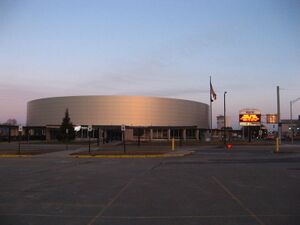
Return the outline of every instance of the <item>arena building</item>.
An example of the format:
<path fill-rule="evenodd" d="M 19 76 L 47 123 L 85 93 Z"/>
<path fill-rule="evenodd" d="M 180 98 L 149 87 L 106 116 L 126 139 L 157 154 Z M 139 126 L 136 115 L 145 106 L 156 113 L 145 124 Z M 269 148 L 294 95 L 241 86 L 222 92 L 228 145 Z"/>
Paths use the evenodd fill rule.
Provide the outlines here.
<path fill-rule="evenodd" d="M 74 125 L 82 127 L 76 134 L 77 139 L 83 138 L 87 138 L 88 133 L 87 126 L 92 127 L 92 137 L 104 140 L 122 140 L 122 134 L 121 130 L 122 124 L 126 126 L 125 132 L 127 140 L 135 140 L 138 138 L 142 140 L 158 140 L 163 139 L 167 140 L 171 138 L 182 139 L 199 139 L 209 126 L 208 112 L 210 107 L 206 104 L 194 101 L 178 99 L 153 97 L 135 96 L 69 96 L 67 97 L 56 97 L 39 99 L 28 102 L 27 109 L 27 127 L 45 127 L 45 133 L 48 140 L 56 138 L 59 127 L 65 114 L 66 109 L 68 109 L 71 121 Z"/>

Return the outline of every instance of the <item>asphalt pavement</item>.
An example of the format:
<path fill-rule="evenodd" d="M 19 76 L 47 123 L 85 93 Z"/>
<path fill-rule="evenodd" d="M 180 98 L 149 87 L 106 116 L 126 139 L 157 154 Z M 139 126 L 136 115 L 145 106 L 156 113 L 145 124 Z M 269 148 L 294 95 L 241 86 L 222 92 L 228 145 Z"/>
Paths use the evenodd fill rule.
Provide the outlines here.
<path fill-rule="evenodd" d="M 65 152 L 48 154 L 42 157 L 37 156 L 25 158 L 0 158 L 0 224 L 21 225 L 35 225 L 39 224 L 48 225 L 82 224 L 86 225 L 107 224 L 113 225 L 128 224 L 150 225 L 157 224 L 175 225 L 180 224 L 227 225 L 256 225 L 300 225 L 300 154 L 298 146 L 285 146 L 281 153 L 274 155 L 272 146 L 234 146 L 231 150 L 210 146 L 194 146 L 187 149 L 195 151 L 193 155 L 175 158 L 135 159 L 81 159 L 70 157 Z"/>

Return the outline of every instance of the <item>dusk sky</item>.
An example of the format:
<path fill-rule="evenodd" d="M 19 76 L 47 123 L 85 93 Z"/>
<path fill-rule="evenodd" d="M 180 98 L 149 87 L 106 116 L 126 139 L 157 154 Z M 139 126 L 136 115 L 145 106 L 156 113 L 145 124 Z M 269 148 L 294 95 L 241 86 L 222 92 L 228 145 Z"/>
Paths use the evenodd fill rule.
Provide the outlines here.
<path fill-rule="evenodd" d="M 212 76 L 212 83 L 217 94 L 217 100 L 213 103 L 214 125 L 216 115 L 223 114 L 223 92 L 227 91 L 227 113 L 231 116 L 236 129 L 239 110 L 243 108 L 256 108 L 261 110 L 262 114 L 276 113 L 276 85 L 280 86 L 282 118 L 288 119 L 290 114 L 289 102 L 300 97 L 300 0 L 283 0 L 279 1 L 251 0 L 229 1 L 215 0 L 106 0 L 91 1 L 37 0 L 0 0 L 0 101 L 1 105 L 0 116 L 0 124 L 11 118 L 15 118 L 22 124 L 26 124 L 26 106 L 28 101 L 44 97 L 86 95 L 142 95 L 189 99 L 209 104 L 209 76 Z M 300 100 L 293 105 L 294 119 L 300 115 Z"/>

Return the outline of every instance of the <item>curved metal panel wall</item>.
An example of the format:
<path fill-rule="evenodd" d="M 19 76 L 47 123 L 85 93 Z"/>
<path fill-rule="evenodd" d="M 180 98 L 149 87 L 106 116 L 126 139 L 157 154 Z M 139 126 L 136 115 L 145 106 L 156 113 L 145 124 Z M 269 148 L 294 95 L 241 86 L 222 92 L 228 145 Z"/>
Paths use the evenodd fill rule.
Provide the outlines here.
<path fill-rule="evenodd" d="M 131 126 L 197 126 L 201 128 L 208 128 L 208 105 L 203 103 L 193 101 L 178 99 L 137 96 L 71 96 L 67 97 L 58 97 L 39 99 L 28 102 L 27 107 L 27 126 L 60 125 L 66 109 L 68 108 L 72 123 L 75 125 L 118 125 L 125 124 Z"/>

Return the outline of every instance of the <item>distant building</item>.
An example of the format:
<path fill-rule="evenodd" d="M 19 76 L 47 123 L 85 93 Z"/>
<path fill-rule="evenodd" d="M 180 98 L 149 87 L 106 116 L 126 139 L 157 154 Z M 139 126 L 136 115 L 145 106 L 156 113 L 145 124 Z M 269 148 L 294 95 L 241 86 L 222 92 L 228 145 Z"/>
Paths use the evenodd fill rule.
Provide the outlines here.
<path fill-rule="evenodd" d="M 224 117 L 223 115 L 219 115 L 218 117 L 217 115 L 217 129 L 223 129 L 224 127 Z M 230 116 L 226 116 L 226 127 L 232 127 L 232 121 Z"/>
<path fill-rule="evenodd" d="M 290 136 L 293 129 L 294 136 L 299 136 L 300 134 L 300 115 L 298 116 L 298 120 L 292 119 L 294 120 L 286 119 L 281 120 L 282 126 L 281 130 L 283 135 Z"/>
<path fill-rule="evenodd" d="M 92 137 L 113 140 L 122 140 L 122 135 L 121 126 L 126 125 L 126 139 L 133 140 L 140 138 L 146 140 L 164 139 L 167 140 L 173 137 L 177 139 L 200 139 L 200 132 L 205 132 L 209 126 L 208 116 L 209 106 L 203 103 L 194 101 L 178 99 L 153 97 L 135 96 L 71 96 L 67 97 L 56 97 L 39 99 L 28 102 L 27 109 L 27 126 L 41 126 L 45 127 L 47 140 L 56 139 L 59 128 L 66 109 L 68 108 L 71 120 L 74 125 L 81 128 L 77 133 L 77 138 L 87 138 L 87 125 L 92 126 Z M 231 121 L 228 120 L 228 126 L 231 126 Z"/>

